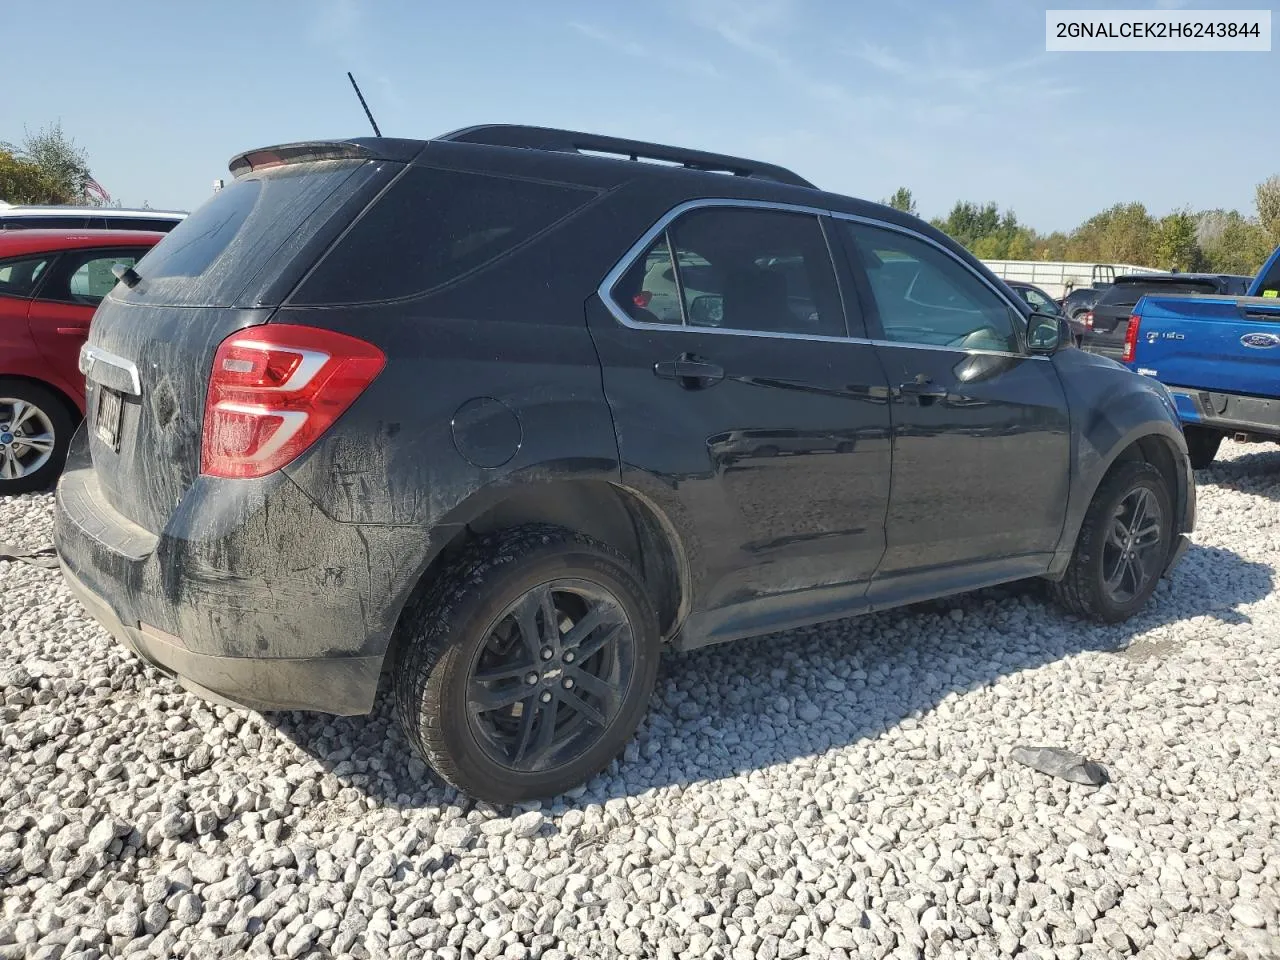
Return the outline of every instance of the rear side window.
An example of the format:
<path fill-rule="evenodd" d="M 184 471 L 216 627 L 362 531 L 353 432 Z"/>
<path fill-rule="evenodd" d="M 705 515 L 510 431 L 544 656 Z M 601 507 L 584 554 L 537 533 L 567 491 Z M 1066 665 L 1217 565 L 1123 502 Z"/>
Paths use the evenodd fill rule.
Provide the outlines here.
<path fill-rule="evenodd" d="M 490 263 L 539 234 L 592 200 L 598 193 L 586 188 L 415 166 L 406 171 L 340 241 L 290 301 L 296 304 L 328 305 L 393 300 L 421 294 L 448 283 Z"/>
<path fill-rule="evenodd" d="M 121 288 L 115 295 L 125 301 L 175 305 L 234 307 L 251 305 L 250 285 L 260 290 L 266 275 L 277 274 L 290 265 L 291 254 L 318 232 L 333 211 L 373 174 L 374 163 L 362 161 L 324 161 L 283 165 L 238 179 L 223 189 L 169 232 L 137 269 L 143 281 L 132 289 Z"/>
<path fill-rule="evenodd" d="M 0 263 L 0 296 L 29 297 L 49 264 L 51 257 L 45 256 Z"/>

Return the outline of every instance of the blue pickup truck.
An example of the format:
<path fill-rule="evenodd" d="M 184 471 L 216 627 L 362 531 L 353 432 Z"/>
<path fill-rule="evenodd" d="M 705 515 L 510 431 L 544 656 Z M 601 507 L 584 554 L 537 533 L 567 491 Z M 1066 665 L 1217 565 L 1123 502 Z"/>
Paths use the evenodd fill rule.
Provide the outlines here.
<path fill-rule="evenodd" d="M 1121 361 L 1133 370 L 1161 381 L 1173 395 L 1183 427 L 1193 468 L 1206 468 L 1214 459 L 1224 436 L 1249 441 L 1280 441 L 1280 248 L 1276 249 L 1255 277 L 1245 296 L 1145 296 L 1136 303 L 1128 323 Z"/>

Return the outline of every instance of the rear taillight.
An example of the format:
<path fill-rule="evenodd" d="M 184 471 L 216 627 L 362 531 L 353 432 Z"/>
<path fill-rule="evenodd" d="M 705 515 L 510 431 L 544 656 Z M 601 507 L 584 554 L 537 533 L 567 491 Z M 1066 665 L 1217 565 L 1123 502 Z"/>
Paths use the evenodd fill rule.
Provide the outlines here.
<path fill-rule="evenodd" d="M 269 324 L 242 330 L 221 342 L 215 356 L 207 392 L 202 436 L 201 473 L 230 479 L 260 477 L 281 468 L 302 453 L 337 420 L 383 369 L 386 355 L 374 345 L 344 334 L 299 325 Z"/>
<path fill-rule="evenodd" d="M 1094 322 L 1094 315 L 1092 311 L 1086 311 L 1080 318 L 1086 329 L 1092 330 Z"/>
<path fill-rule="evenodd" d="M 1133 361 L 1136 353 L 1136 349 L 1140 325 L 1140 316 L 1136 314 L 1130 316 L 1126 333 L 1122 361 L 1128 363 Z"/>

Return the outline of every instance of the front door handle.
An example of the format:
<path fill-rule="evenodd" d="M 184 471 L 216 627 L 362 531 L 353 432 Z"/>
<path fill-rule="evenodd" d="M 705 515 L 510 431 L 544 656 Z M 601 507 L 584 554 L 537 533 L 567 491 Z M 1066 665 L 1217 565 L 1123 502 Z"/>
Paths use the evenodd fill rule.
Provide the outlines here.
<path fill-rule="evenodd" d="M 914 397 L 923 405 L 931 403 L 935 400 L 945 399 L 950 391 L 944 386 L 933 382 L 926 376 L 922 374 L 912 381 L 901 384 L 898 389 L 902 395 Z"/>
<path fill-rule="evenodd" d="M 654 364 L 654 374 L 660 378 L 677 380 L 684 389 L 697 389 L 710 386 L 724 379 L 725 370 L 720 366 L 690 353 L 683 353 L 673 361 L 661 361 Z"/>

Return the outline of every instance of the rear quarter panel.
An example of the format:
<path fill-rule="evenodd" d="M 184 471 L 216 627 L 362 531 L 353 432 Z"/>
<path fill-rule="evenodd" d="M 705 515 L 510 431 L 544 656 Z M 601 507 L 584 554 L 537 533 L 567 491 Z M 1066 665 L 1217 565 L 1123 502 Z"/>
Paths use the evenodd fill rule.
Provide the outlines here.
<path fill-rule="evenodd" d="M 330 516 L 339 521 L 428 527 L 460 519 L 454 511 L 484 488 L 571 477 L 618 480 L 617 446 L 593 347 L 584 324 L 545 324 L 521 317 L 480 319 L 436 314 L 426 306 L 397 306 L 392 311 L 356 310 L 324 318 L 325 326 L 374 342 L 387 353 L 387 367 L 314 449 L 284 469 Z M 316 322 L 303 311 L 284 310 L 276 318 L 282 322 Z"/>

